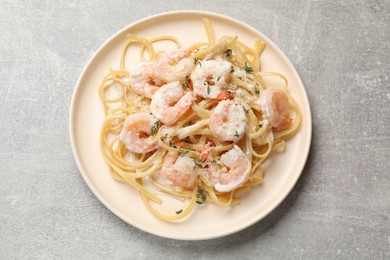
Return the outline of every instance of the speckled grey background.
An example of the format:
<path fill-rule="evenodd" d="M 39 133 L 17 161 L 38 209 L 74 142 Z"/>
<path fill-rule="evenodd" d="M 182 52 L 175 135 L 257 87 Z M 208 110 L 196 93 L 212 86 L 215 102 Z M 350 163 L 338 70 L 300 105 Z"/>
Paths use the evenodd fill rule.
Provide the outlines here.
<path fill-rule="evenodd" d="M 390 253 L 390 45 L 390 1 L 355 1 L 351 0 L 323 1 L 306 0 L 292 1 L 256 1 L 252 0 L 218 1 L 150 1 L 150 5 L 142 1 L 2 1 L 0 3 L 0 195 L 0 259 L 53 258 L 124 259 L 168 257 L 173 258 L 187 258 L 252 259 L 260 256 L 264 259 L 390 259 Z M 180 9 L 197 9 L 219 12 L 243 21 L 267 35 L 286 53 L 302 77 L 311 103 L 313 118 L 313 137 L 310 155 L 302 176 L 290 195 L 278 208 L 262 221 L 239 233 L 215 240 L 194 242 L 169 240 L 145 233 L 123 222 L 104 207 L 89 190 L 78 171 L 71 150 L 68 133 L 68 114 L 71 96 L 79 74 L 89 58 L 106 39 L 122 28 L 139 19 L 157 13 Z"/>

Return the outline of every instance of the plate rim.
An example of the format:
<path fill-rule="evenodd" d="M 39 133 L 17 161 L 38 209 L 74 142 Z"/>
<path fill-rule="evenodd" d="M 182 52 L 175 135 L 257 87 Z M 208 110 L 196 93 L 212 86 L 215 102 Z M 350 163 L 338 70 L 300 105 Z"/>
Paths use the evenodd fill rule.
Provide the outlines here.
<path fill-rule="evenodd" d="M 214 12 L 198 10 L 175 10 L 177 11 L 162 12 L 139 19 L 122 28 L 107 39 L 100 46 L 92 55 L 84 66 L 79 76 L 73 91 L 70 104 L 69 115 L 69 134 L 71 143 L 72 153 L 79 171 L 88 187 L 99 201 L 108 209 L 123 221 L 145 232 L 161 237 L 179 240 L 203 240 L 214 239 L 227 236 L 245 229 L 258 222 L 275 210 L 285 199 L 295 186 L 301 176 L 307 161 L 310 150 L 312 139 L 312 116 L 310 104 L 305 86 L 300 76 L 289 59 L 284 53 L 274 42 L 261 32 L 249 25 L 235 18 L 229 16 Z M 221 19 L 228 20 L 234 23 L 247 28 L 254 33 L 261 35 L 274 50 L 287 62 L 287 66 L 296 77 L 298 81 L 303 87 L 303 98 L 308 105 L 307 113 L 308 115 L 308 138 L 307 146 L 304 149 L 305 153 L 302 157 L 302 162 L 298 169 L 299 174 L 293 179 L 291 185 L 283 191 L 276 203 L 261 215 L 244 224 L 230 230 L 216 234 L 212 234 L 194 237 L 188 236 L 183 236 L 161 232 L 146 227 L 128 219 L 120 212 L 110 205 L 110 204 L 91 182 L 87 176 L 87 174 L 80 160 L 80 156 L 76 148 L 75 136 L 74 132 L 75 128 L 75 107 L 77 98 L 81 88 L 81 84 L 87 71 L 94 60 L 110 43 L 121 34 L 136 26 L 152 20 L 169 16 L 179 15 L 186 14 L 201 15 L 220 18 Z"/>

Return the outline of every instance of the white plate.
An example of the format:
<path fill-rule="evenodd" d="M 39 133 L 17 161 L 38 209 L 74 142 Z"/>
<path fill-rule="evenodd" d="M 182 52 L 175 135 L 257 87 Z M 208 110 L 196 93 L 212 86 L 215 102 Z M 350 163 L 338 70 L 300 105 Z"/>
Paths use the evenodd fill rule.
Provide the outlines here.
<path fill-rule="evenodd" d="M 128 26 L 106 41 L 92 57 L 81 74 L 74 91 L 70 111 L 70 134 L 72 147 L 75 159 L 82 175 L 91 190 L 104 205 L 120 218 L 137 228 L 156 235 L 170 238 L 186 240 L 195 240 L 216 238 L 237 232 L 255 223 L 271 212 L 289 193 L 297 181 L 303 169 L 308 155 L 311 138 L 311 116 L 309 103 L 305 89 L 298 74 L 290 62 L 277 46 L 265 36 L 251 27 L 234 19 L 215 13 L 195 11 L 179 11 L 161 14 L 146 18 Z M 299 104 L 302 111 L 302 120 L 299 132 L 292 139 L 288 141 L 284 152 L 277 153 L 268 161 L 263 184 L 253 189 L 243 198 L 238 206 L 227 208 L 221 208 L 211 203 L 197 207 L 195 211 L 186 221 L 178 223 L 169 223 L 159 220 L 147 210 L 137 192 L 128 185 L 117 182 L 111 178 L 106 164 L 100 152 L 99 141 L 100 128 L 104 118 L 102 105 L 98 95 L 98 86 L 109 68 L 119 68 L 120 52 L 126 40 L 126 34 L 130 33 L 144 37 L 153 37 L 165 34 L 172 35 L 178 38 L 184 48 L 188 47 L 196 42 L 207 41 L 207 37 L 202 22 L 202 17 L 209 17 L 216 39 L 225 35 L 238 35 L 239 39 L 251 46 L 255 37 L 263 39 L 266 43 L 266 48 L 261 57 L 262 71 L 275 71 L 283 74 L 289 79 L 289 91 Z M 134 62 L 139 59 L 139 55 L 129 53 L 128 62 L 132 57 Z M 180 206 L 172 206 L 172 211 L 180 209 Z M 161 48 L 172 48 L 172 46 L 165 46 Z"/>

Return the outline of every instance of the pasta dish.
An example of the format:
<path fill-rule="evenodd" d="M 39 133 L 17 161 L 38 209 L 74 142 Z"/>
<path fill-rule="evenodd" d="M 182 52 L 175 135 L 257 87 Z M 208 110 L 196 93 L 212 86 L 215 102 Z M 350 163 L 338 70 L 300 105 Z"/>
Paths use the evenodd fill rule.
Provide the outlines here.
<path fill-rule="evenodd" d="M 154 215 L 163 220 L 173 222 L 185 218 L 198 206 L 207 203 L 214 203 L 220 207 L 233 206 L 239 203 L 241 194 L 262 183 L 264 170 L 263 164 L 273 153 L 283 149 L 286 141 L 297 132 L 301 119 L 299 107 L 288 91 L 288 80 L 281 73 L 261 71 L 260 57 L 265 47 L 265 42 L 256 37 L 251 48 L 240 40 L 237 36 L 225 36 L 217 40 L 214 36 L 210 22 L 207 18 L 202 18 L 209 42 L 198 42 L 184 49 L 175 37 L 165 35 L 147 39 L 129 34 L 127 41 L 123 48 L 119 62 L 119 69 L 111 69 L 103 79 L 99 88 L 99 94 L 104 107 L 105 119 L 101 128 L 100 145 L 103 156 L 109 167 L 110 173 L 115 180 L 128 183 L 137 190 L 146 206 Z M 160 212 L 156 207 L 156 203 L 161 204 L 167 196 L 187 202 L 184 208 L 179 208 L 169 214 Z M 140 58 L 134 66 L 126 67 L 126 55 L 129 49 L 139 50 Z M 155 43 L 163 41 L 175 43 L 176 50 L 158 50 Z M 279 83 L 267 83 L 266 77 L 276 77 Z"/>

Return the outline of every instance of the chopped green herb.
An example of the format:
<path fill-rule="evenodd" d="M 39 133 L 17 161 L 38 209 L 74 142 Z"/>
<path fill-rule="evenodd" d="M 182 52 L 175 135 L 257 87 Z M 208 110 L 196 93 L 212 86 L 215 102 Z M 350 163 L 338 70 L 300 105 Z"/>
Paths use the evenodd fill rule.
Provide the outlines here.
<path fill-rule="evenodd" d="M 230 72 L 231 73 L 235 72 L 234 71 L 234 69 L 232 65 Z"/>
<path fill-rule="evenodd" d="M 207 82 L 207 94 L 210 94 L 210 86 Z"/>
<path fill-rule="evenodd" d="M 248 73 L 254 72 L 253 71 L 253 69 L 249 66 L 248 66 L 246 62 L 245 65 L 241 68 L 243 69 Z"/>
<path fill-rule="evenodd" d="M 160 124 L 160 120 L 159 120 L 155 122 L 151 128 L 151 134 L 152 136 L 155 135 L 158 129 Z"/>
<path fill-rule="evenodd" d="M 221 76 L 218 76 L 217 81 L 218 82 L 220 80 Z"/>
<path fill-rule="evenodd" d="M 200 68 L 202 65 L 198 58 L 194 58 L 194 63 L 195 65 L 199 64 Z"/>
<path fill-rule="evenodd" d="M 177 148 L 176 145 L 173 144 L 171 140 L 170 139 L 169 143 L 171 147 L 176 148 Z"/>
<path fill-rule="evenodd" d="M 221 90 L 225 92 L 228 92 L 227 87 L 222 87 Z"/>
<path fill-rule="evenodd" d="M 186 75 L 184 83 L 182 83 L 182 87 L 185 88 L 189 88 L 189 87 L 188 83 L 190 79 L 189 79 L 188 75 L 187 77 Z"/>
<path fill-rule="evenodd" d="M 256 88 L 255 87 L 255 92 L 256 94 L 260 94 L 260 90 Z"/>
<path fill-rule="evenodd" d="M 222 165 L 218 164 L 216 160 L 214 159 L 210 161 L 212 162 L 211 163 L 216 166 L 220 166 Z"/>
<path fill-rule="evenodd" d="M 239 137 L 239 135 L 237 131 L 235 131 L 234 137 Z"/>
<path fill-rule="evenodd" d="M 193 168 L 194 171 L 196 167 L 206 161 L 199 158 L 197 159 L 193 158 L 195 163 L 195 166 Z"/>
<path fill-rule="evenodd" d="M 198 188 L 196 196 L 199 200 L 196 201 L 197 204 L 202 204 L 206 201 L 206 197 L 207 198 L 205 194 L 204 194 L 202 189 Z"/>
<path fill-rule="evenodd" d="M 232 53 L 232 49 L 228 49 L 225 53 L 227 58 L 228 57 L 231 56 Z"/>
<path fill-rule="evenodd" d="M 202 168 L 209 168 L 209 165 L 207 164 Z"/>
<path fill-rule="evenodd" d="M 200 164 L 206 161 L 204 160 L 203 160 L 200 158 L 196 159 L 195 160 L 195 164 L 199 165 Z"/>
<path fill-rule="evenodd" d="M 176 211 L 176 214 L 178 214 L 182 213 L 183 209 Z"/>
<path fill-rule="evenodd" d="M 184 155 L 190 152 L 188 151 L 190 150 L 181 150 L 181 149 L 177 152 L 181 155 Z"/>

